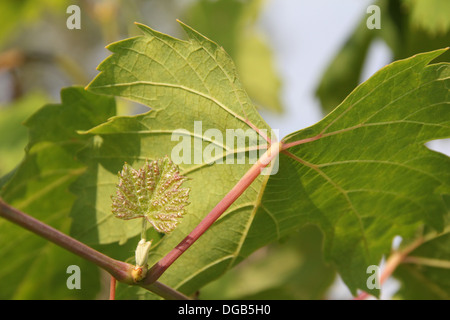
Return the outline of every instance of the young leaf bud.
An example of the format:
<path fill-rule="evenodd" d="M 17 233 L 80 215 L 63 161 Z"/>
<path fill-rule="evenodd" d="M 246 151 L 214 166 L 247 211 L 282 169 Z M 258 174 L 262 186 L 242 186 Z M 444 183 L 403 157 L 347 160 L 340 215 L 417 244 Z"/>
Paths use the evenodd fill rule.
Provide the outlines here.
<path fill-rule="evenodd" d="M 119 172 L 119 183 L 117 184 L 116 195 L 112 196 L 112 212 L 118 218 L 126 220 L 144 217 L 158 232 L 169 233 L 178 225 L 180 219 L 185 213 L 185 208 L 189 203 L 188 201 L 190 188 L 181 188 L 182 183 L 187 179 L 179 173 L 179 168 L 166 155 L 164 158 L 150 162 L 146 161 L 143 167 L 137 170 L 134 169 L 125 163 L 121 172 Z"/>

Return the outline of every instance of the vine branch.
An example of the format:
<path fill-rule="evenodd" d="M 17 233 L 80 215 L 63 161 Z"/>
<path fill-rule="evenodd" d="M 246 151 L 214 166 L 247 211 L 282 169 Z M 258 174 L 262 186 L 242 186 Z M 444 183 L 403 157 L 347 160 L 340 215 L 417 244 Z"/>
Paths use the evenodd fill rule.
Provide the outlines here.
<path fill-rule="evenodd" d="M 0 216 L 44 238 L 69 251 L 95 264 L 110 273 L 116 279 L 121 282 L 131 285 L 138 285 L 148 290 L 157 294 L 166 299 L 181 299 L 185 300 L 189 298 L 183 294 L 161 283 L 157 282 L 150 284 L 134 283 L 131 273 L 134 267 L 133 265 L 114 259 L 101 253 L 79 241 L 40 221 L 32 217 L 9 205 L 0 198 Z"/>
<path fill-rule="evenodd" d="M 9 205 L 0 198 L 0 215 L 10 221 L 48 240 L 73 253 L 95 264 L 110 273 L 113 278 L 121 282 L 131 285 L 138 285 L 167 299 L 189 299 L 188 297 L 174 289 L 167 286 L 157 281 L 159 278 L 175 260 L 179 257 L 208 229 L 251 184 L 279 153 L 282 149 L 283 144 L 280 141 L 272 144 L 264 154 L 249 170 L 230 191 L 212 210 L 186 238 L 181 241 L 178 245 L 148 271 L 146 278 L 136 284 L 133 280 L 132 272 L 135 266 L 124 262 L 116 260 L 103 254 L 75 239 L 28 215 Z M 111 289 L 111 298 L 114 294 L 115 289 Z M 113 279 L 110 284 L 113 285 Z"/>

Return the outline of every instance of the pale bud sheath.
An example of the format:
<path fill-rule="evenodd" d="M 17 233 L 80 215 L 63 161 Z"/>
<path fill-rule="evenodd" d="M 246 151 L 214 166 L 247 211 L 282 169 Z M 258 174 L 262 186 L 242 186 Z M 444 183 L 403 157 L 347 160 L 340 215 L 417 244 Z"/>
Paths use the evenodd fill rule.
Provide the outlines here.
<path fill-rule="evenodd" d="M 136 265 L 142 267 L 146 267 L 147 265 L 148 255 L 151 245 L 152 241 L 145 241 L 145 239 L 141 239 L 139 242 L 135 252 L 135 255 Z"/>

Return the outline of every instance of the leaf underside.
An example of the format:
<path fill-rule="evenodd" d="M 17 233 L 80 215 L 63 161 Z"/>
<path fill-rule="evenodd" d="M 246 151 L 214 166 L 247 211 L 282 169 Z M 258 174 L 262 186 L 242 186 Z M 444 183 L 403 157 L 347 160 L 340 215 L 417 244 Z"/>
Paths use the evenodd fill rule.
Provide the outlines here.
<path fill-rule="evenodd" d="M 450 161 L 447 156 L 427 149 L 424 144 L 431 140 L 450 137 L 449 63 L 427 65 L 446 50 L 437 50 L 392 63 L 382 69 L 352 92 L 339 107 L 316 125 L 292 134 L 284 139 L 285 143 L 318 136 L 317 140 L 289 148 L 289 154 L 283 154 L 284 161 L 293 162 L 291 166 L 280 166 L 281 176 L 297 176 L 297 188 L 302 189 L 301 194 L 309 200 L 309 205 L 304 201 L 292 210 L 300 209 L 320 225 L 326 236 L 325 247 L 326 256 L 337 265 L 341 275 L 354 294 L 358 288 L 368 291 L 365 283 L 368 277 L 366 270 L 368 266 L 378 264 L 383 254 L 389 254 L 392 238 L 397 235 L 407 238 L 413 235 L 418 225 L 424 223 L 438 230 L 444 229 L 443 216 L 448 212 L 443 199 L 450 194 Z"/>
<path fill-rule="evenodd" d="M 144 114 L 131 117 L 118 117 L 87 132 L 96 135 L 97 142 L 81 155 L 90 170 L 77 182 L 75 190 L 79 197 L 72 214 L 74 221 L 71 233 L 84 242 L 93 244 L 100 243 L 123 242 L 140 232 L 139 221 L 120 221 L 111 214 L 109 196 L 113 194 L 118 172 L 126 161 L 135 168 L 142 165 L 146 159 L 153 160 L 170 154 L 181 141 L 188 141 L 193 150 L 189 157 L 190 163 L 179 163 L 180 173 L 189 179 L 184 183 L 190 189 L 189 202 L 182 220 L 175 230 L 154 243 L 149 258 L 150 265 L 160 259 L 181 241 L 225 195 L 253 164 L 249 160 L 256 150 L 260 156 L 268 147 L 263 139 L 246 139 L 244 144 L 226 144 L 226 129 L 255 134 L 251 126 L 257 127 L 271 137 L 270 129 L 261 117 L 242 88 L 231 60 L 222 48 L 183 24 L 190 40 L 184 42 L 139 25 L 145 35 L 111 44 L 108 48 L 114 53 L 99 66 L 100 73 L 87 88 L 92 92 L 120 96 L 148 105 L 152 109 Z M 259 203 L 262 187 L 268 176 L 260 176 L 252 185 L 202 237 L 166 271 L 160 281 L 187 293 L 191 293 L 221 274 L 241 260 L 242 245 Z M 215 147 L 210 157 L 197 159 L 198 151 L 202 152 L 209 147 Z M 214 129 L 224 136 L 210 135 L 208 129 Z M 172 133 L 182 128 L 182 133 L 172 140 Z M 223 164 L 208 164 L 212 160 L 222 160 Z M 231 156 L 234 165 L 225 164 Z M 148 238 L 161 238 L 153 233 Z"/>
<path fill-rule="evenodd" d="M 281 238 L 309 222 L 319 225 L 325 235 L 325 257 L 336 266 L 345 282 L 355 295 L 357 287 L 366 290 L 367 267 L 379 263 L 382 255 L 388 253 L 394 236 L 411 237 L 423 222 L 439 231 L 444 227 L 442 217 L 447 211 L 441 197 L 450 193 L 450 158 L 424 147 L 426 141 L 450 137 L 449 90 L 449 64 L 427 65 L 445 50 L 438 50 L 399 61 L 387 66 L 352 92 L 342 104 L 316 125 L 296 132 L 283 139 L 284 145 L 305 139 L 310 141 L 292 147 L 279 156 L 279 172 L 270 176 L 260 176 L 208 231 L 168 269 L 161 279 L 164 283 L 189 294 L 216 278 L 260 247 Z M 144 35 L 114 43 L 107 48 L 114 53 L 99 66 L 100 73 L 87 88 L 92 92 L 118 96 L 146 104 L 152 109 L 144 114 L 131 117 L 117 117 L 87 132 L 97 139 L 81 156 L 90 169 L 77 183 L 78 200 L 72 213 L 74 220 L 72 234 L 89 243 L 125 242 L 139 232 L 139 226 L 131 221 L 117 221 L 110 212 L 110 196 L 114 191 L 116 174 L 126 161 L 137 168 L 147 159 L 155 159 L 171 154 L 181 140 L 173 139 L 173 131 L 183 129 L 180 139 L 187 138 L 192 148 L 191 163 L 180 163 L 181 173 L 191 179 L 185 183 L 191 189 L 189 206 L 181 224 L 170 234 L 159 239 L 150 253 L 149 264 L 156 262 L 177 245 L 226 194 L 250 167 L 250 151 L 261 146 L 257 143 L 247 140 L 243 148 L 233 148 L 223 142 L 227 129 L 270 130 L 242 88 L 231 60 L 219 46 L 182 24 L 189 37 L 188 41 L 179 40 L 140 25 Z M 210 164 L 204 159 L 196 159 L 195 154 L 216 146 L 214 160 L 244 154 L 245 164 Z M 210 136 L 207 129 L 218 129 L 223 136 Z"/>

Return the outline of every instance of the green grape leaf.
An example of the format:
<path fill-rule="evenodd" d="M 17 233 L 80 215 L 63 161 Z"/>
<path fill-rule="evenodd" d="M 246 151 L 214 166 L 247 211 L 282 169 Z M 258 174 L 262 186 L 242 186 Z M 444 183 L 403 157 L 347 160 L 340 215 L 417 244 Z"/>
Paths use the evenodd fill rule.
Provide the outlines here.
<path fill-rule="evenodd" d="M 351 93 L 333 112 L 315 125 L 287 136 L 283 141 L 287 144 L 305 139 L 305 143 L 294 146 L 280 158 L 280 173 L 273 178 L 296 176 L 292 184 L 278 183 L 278 192 L 290 192 L 294 188 L 298 188 L 298 198 L 303 197 L 302 201 L 291 201 L 291 213 L 298 211 L 319 224 L 325 234 L 325 253 L 328 259 L 336 264 L 343 279 L 353 292 L 358 288 L 366 291 L 367 269 L 369 265 L 378 265 L 383 254 L 388 254 L 393 236 L 412 237 L 420 222 L 442 231 L 443 217 L 447 211 L 443 198 L 450 193 L 450 159 L 443 154 L 429 150 L 424 144 L 431 140 L 450 137 L 449 75 L 449 63 L 428 64 L 446 49 L 416 55 L 410 58 L 395 62 L 385 67 Z M 293 162 L 291 166 L 285 166 L 285 162 Z"/>
<path fill-rule="evenodd" d="M 283 237 L 309 222 L 319 225 L 325 235 L 324 249 L 327 260 L 334 264 L 353 293 L 359 288 L 366 290 L 367 266 L 378 264 L 383 254 L 388 253 L 394 236 L 411 237 L 422 222 L 441 230 L 444 207 L 441 195 L 449 193 L 449 158 L 425 148 L 424 142 L 449 136 L 448 81 L 449 69 L 447 64 L 427 65 L 445 51 L 439 50 L 396 62 L 384 68 L 352 92 L 339 107 L 316 125 L 291 134 L 283 140 L 288 150 L 279 156 L 279 173 L 260 176 L 206 233 L 163 274 L 161 281 L 189 295 L 216 278 L 261 247 Z M 149 257 L 149 264 L 156 262 L 178 244 L 225 195 L 250 168 L 254 150 L 263 151 L 268 147 L 260 142 L 270 129 L 258 113 L 243 89 L 232 61 L 221 47 L 182 23 L 189 37 L 189 41 L 182 41 L 140 25 L 143 35 L 117 42 L 107 47 L 114 53 L 98 66 L 100 73 L 87 88 L 93 92 L 123 97 L 152 107 L 149 112 L 135 116 L 115 118 L 85 133 L 94 136 L 94 143 L 79 155 L 89 168 L 76 184 L 73 191 L 79 196 L 72 212 L 72 234 L 87 243 L 123 243 L 140 232 L 140 224 L 116 219 L 112 213 L 110 196 L 114 193 L 117 176 L 125 161 L 136 168 L 143 165 L 147 159 L 154 160 L 165 156 L 181 158 L 180 173 L 189 178 L 185 185 L 191 189 L 190 202 L 183 220 L 173 232 L 163 237 L 156 232 L 151 233 L 154 245 Z M 256 139 L 248 139 L 239 147 L 224 142 L 229 129 L 260 133 Z M 127 297 L 147 295 L 135 287 L 127 290 Z M 225 163 L 229 156 L 236 160 L 241 156 L 242 163 Z M 179 147 L 187 142 L 188 148 Z"/>
<path fill-rule="evenodd" d="M 101 97 L 87 92 L 82 88 L 68 88 L 61 91 L 62 104 L 47 104 L 31 116 L 25 123 L 29 131 L 29 141 L 26 151 L 26 156 L 0 191 L 0 195 L 6 202 L 24 212 L 66 233 L 70 230 L 69 214 L 75 198 L 69 191 L 69 186 L 84 172 L 85 166 L 76 158 L 76 153 L 87 144 L 88 136 L 77 134 L 77 130 L 86 130 L 103 122 L 115 113 L 115 101 L 108 97 Z M 0 253 L 0 260 L 8 262 L 0 269 L 0 280 L 2 284 L 0 295 L 3 299 L 77 299 L 94 299 L 100 288 L 98 268 L 67 251 L 3 219 L 0 219 L 0 242 L 2 246 Z M 66 273 L 67 268 L 74 264 L 79 266 L 82 271 L 82 290 L 69 290 L 66 285 L 66 280 L 71 275 Z"/>
<path fill-rule="evenodd" d="M 189 160 L 178 164 L 182 175 L 187 177 L 186 187 L 190 188 L 189 202 L 182 220 L 175 230 L 162 238 L 152 231 L 146 237 L 154 242 L 149 258 L 149 264 L 154 263 L 176 246 L 227 193 L 252 165 L 251 158 L 255 161 L 267 148 L 266 141 L 256 134 L 253 128 L 259 128 L 261 134 L 271 137 L 270 129 L 257 112 L 250 99 L 243 90 L 232 61 L 221 47 L 186 26 L 182 25 L 189 37 L 189 41 L 179 40 L 140 25 L 144 35 L 114 43 L 107 48 L 115 53 L 99 65 L 100 73 L 87 88 L 93 92 L 121 96 L 147 105 L 153 109 L 144 114 L 128 117 L 118 117 L 87 132 L 96 135 L 97 142 L 80 154 L 89 168 L 72 189 L 79 195 L 72 214 L 74 220 L 72 234 L 84 242 L 94 244 L 100 243 L 105 244 L 118 241 L 123 243 L 140 232 L 140 224 L 137 220 L 121 221 L 112 215 L 110 195 L 114 194 L 117 181 L 117 173 L 126 161 L 135 168 L 142 166 L 146 159 L 153 160 L 166 156 L 178 155 L 177 147 L 187 140 L 193 154 L 180 154 Z M 182 291 L 191 293 L 221 274 L 241 260 L 241 245 L 258 206 L 260 192 L 268 176 L 260 176 L 229 209 L 163 276 L 161 281 Z M 226 143 L 231 129 L 236 132 L 235 143 Z M 253 136 L 257 139 L 250 139 L 244 135 Z"/>

